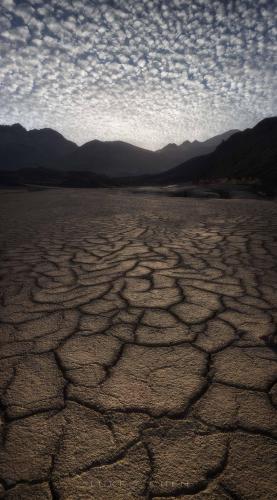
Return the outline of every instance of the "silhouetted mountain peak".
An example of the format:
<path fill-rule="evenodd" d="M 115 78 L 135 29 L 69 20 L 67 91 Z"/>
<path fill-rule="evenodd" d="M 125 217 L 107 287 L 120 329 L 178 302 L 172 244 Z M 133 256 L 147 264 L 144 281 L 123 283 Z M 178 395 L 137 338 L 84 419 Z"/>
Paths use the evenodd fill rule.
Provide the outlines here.
<path fill-rule="evenodd" d="M 271 117 L 268 117 L 259 122 L 254 128 L 254 130 L 271 130 L 276 128 L 277 124 L 277 117 L 275 116 Z"/>
<path fill-rule="evenodd" d="M 160 153 L 162 152 L 175 150 L 177 150 L 175 149 L 179 147 L 176 143 L 170 143 L 166 145 L 165 146 L 158 150 L 156 150 L 156 153 Z"/>
<path fill-rule="evenodd" d="M 4 132 L 19 133 L 27 133 L 27 130 L 20 124 L 18 123 L 17 123 L 10 125 L 5 125 L 7 124 L 0 125 L 0 132 Z"/>
<path fill-rule="evenodd" d="M 232 135 L 233 131 L 229 131 L 211 138 L 206 141 L 202 142 L 196 140 L 192 141 L 186 140 L 182 144 L 178 145 L 174 144 L 170 144 L 155 153 L 160 154 L 161 160 L 160 158 L 161 165 L 166 167 L 167 165 L 176 166 L 192 158 L 196 157 L 210 153 L 224 140 Z M 165 168 L 161 168 L 161 171 L 166 169 Z"/>
<path fill-rule="evenodd" d="M 49 128 L 40 129 L 36 129 L 28 131 L 20 124 L 17 123 L 12 125 L 6 125 L 0 126 L 0 169 L 15 169 L 27 167 L 49 166 L 55 160 L 65 155 L 70 153 L 78 147 L 72 142 L 65 139 L 61 134 L 54 130 Z"/>
<path fill-rule="evenodd" d="M 193 180 L 208 179 L 237 178 L 252 178 L 275 183 L 277 182 L 277 117 L 271 117 L 263 120 L 251 129 L 251 127 L 243 131 L 237 131 L 228 136 L 229 132 L 208 140 L 204 143 L 214 144 L 225 136 L 216 149 L 208 154 L 204 154 L 190 159 L 176 167 L 151 178 L 150 182 L 166 184 L 171 183 L 177 184 Z"/>
<path fill-rule="evenodd" d="M 188 159 L 214 150 L 219 140 L 209 146 L 204 147 L 202 142 L 196 141 L 191 142 L 187 140 L 180 145 L 173 143 L 169 144 L 160 150 L 155 152 L 118 140 L 110 141 L 92 140 L 79 147 L 72 142 L 67 140 L 58 132 L 50 128 L 35 129 L 28 131 L 19 124 L 8 126 L 0 127 L 0 168 L 16 169 L 24 167 L 34 167 L 41 166 L 64 170 L 72 170 L 93 172 L 100 175 L 121 176 L 129 176 L 159 173 L 177 165 Z"/>
<path fill-rule="evenodd" d="M 72 142 L 67 140 L 58 132 L 50 128 L 35 129 L 28 131 L 19 124 L 0 126 L 0 168 L 13 170 L 21 168 L 44 167 L 67 171 L 87 172 L 114 177 L 123 177 L 164 173 L 173 167 L 177 168 L 177 179 L 180 171 L 182 178 L 193 178 L 193 176 L 205 175 L 213 170 L 213 175 L 229 175 L 236 163 L 236 172 L 245 170 L 241 167 L 244 161 L 240 156 L 243 150 L 245 157 L 253 150 L 255 155 L 251 153 L 251 160 L 247 172 L 251 171 L 251 165 L 257 164 L 258 157 L 263 164 L 260 151 L 267 150 L 267 162 L 271 162 L 272 143 L 276 140 L 277 117 L 270 117 L 262 121 L 253 128 L 242 132 L 235 130 L 231 130 L 202 142 L 197 140 L 191 141 L 186 140 L 180 145 L 171 143 L 156 152 L 147 150 L 123 141 L 102 141 L 98 139 L 90 141 L 79 147 Z M 183 167 L 189 165 L 188 171 L 184 173 Z M 260 150 L 257 147 L 253 137 L 255 137 Z"/>
<path fill-rule="evenodd" d="M 28 132 L 29 134 L 34 135 L 45 135 L 59 137 L 63 137 L 62 134 L 55 130 L 47 127 L 46 128 L 38 129 L 33 129 Z"/>

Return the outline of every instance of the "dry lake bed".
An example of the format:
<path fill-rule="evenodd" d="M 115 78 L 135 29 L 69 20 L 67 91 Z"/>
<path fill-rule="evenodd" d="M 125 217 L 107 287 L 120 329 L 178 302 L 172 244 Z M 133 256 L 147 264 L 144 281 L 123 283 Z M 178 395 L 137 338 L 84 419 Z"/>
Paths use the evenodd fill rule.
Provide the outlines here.
<path fill-rule="evenodd" d="M 10 499 L 113 500 L 174 498 L 204 500 L 247 499 L 276 500 L 277 370 L 275 338 L 277 320 L 277 204 L 269 201 L 184 199 L 161 196 L 131 194 L 126 191 L 50 189 L 39 191 L 1 191 L 1 406 L 0 497 Z"/>

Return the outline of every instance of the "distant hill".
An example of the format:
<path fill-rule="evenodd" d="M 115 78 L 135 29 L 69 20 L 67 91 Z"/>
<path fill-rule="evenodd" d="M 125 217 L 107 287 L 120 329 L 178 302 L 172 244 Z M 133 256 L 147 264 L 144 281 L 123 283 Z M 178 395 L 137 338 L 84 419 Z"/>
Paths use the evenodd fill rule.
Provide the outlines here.
<path fill-rule="evenodd" d="M 245 130 L 234 134 L 216 148 L 214 152 L 191 159 L 174 168 L 155 176 L 142 178 L 136 182 L 152 184 L 176 184 L 193 180 L 208 179 L 255 177 L 267 182 L 272 182 L 277 183 L 277 117 L 272 117 L 263 120 L 257 124 L 254 128 Z"/>
<path fill-rule="evenodd" d="M 59 133 L 49 128 L 45 128 L 40 130 L 33 130 L 27 131 L 24 127 L 19 124 L 15 124 L 10 126 L 6 125 L 0 125 L 0 170 L 14 170 L 26 167 L 50 166 L 55 161 L 68 154 L 72 153 L 78 146 L 72 142 L 67 140 Z"/>
<path fill-rule="evenodd" d="M 56 162 L 55 167 L 65 170 L 78 170 L 94 172 L 94 173 L 114 177 L 130 175 L 132 176 L 151 173 L 158 173 L 163 170 L 159 156 L 154 152 L 144 149 L 135 146 L 124 142 L 118 141 L 103 142 L 96 139 L 85 144 L 63 158 L 61 162 Z"/>
<path fill-rule="evenodd" d="M 151 184 L 155 185 L 178 184 L 190 181 L 200 181 L 230 178 L 256 178 L 267 184 L 277 185 L 277 116 L 262 120 L 254 128 L 238 132 L 231 131 L 201 143 L 187 141 L 180 146 L 170 145 L 155 153 L 120 141 L 109 142 L 93 141 L 79 147 L 51 129 L 36 130 L 28 132 L 20 125 L 8 127 L 0 126 L 0 164 L 2 168 L 0 183 L 9 185 L 26 183 L 64 186 L 91 187 L 128 184 L 135 185 Z M 201 147 L 214 147 L 219 141 L 219 144 L 213 152 L 192 158 L 171 169 L 160 171 L 167 161 L 175 161 L 180 150 L 188 154 L 192 154 L 192 149 L 199 151 Z M 168 155 L 163 164 L 163 155 Z"/>
<path fill-rule="evenodd" d="M 197 141 L 191 142 L 187 141 L 179 146 L 175 144 L 170 144 L 164 148 L 155 152 L 151 151 L 120 141 L 110 141 L 104 142 L 96 140 L 88 142 L 65 157 L 60 164 L 56 163 L 56 168 L 92 171 L 97 174 L 103 174 L 113 177 L 119 177 L 145 175 L 159 173 L 179 164 L 187 159 L 206 153 L 213 151 L 223 140 L 236 131 L 230 131 L 212 138 L 202 143 Z"/>
<path fill-rule="evenodd" d="M 137 176 L 142 175 L 157 174 L 176 166 L 190 158 L 211 152 L 224 140 L 235 131 L 230 131 L 203 142 L 195 141 L 191 142 L 187 141 L 180 145 L 171 144 L 157 151 L 151 151 L 120 141 L 105 141 L 93 140 L 79 147 L 72 142 L 67 140 L 59 133 L 49 128 L 28 131 L 19 124 L 9 126 L 5 125 L 0 126 L 0 170 L 15 170 L 26 168 L 43 167 L 66 171 L 86 171 L 100 175 L 115 177 Z"/>
<path fill-rule="evenodd" d="M 168 164 L 172 164 L 178 165 L 192 158 L 203 155 L 208 154 L 214 151 L 218 145 L 225 141 L 232 135 L 239 130 L 231 130 L 221 134 L 213 137 L 203 142 L 200 142 L 196 140 L 192 142 L 186 141 L 180 145 L 173 144 L 169 144 L 156 152 L 161 156 L 161 160 L 164 164 L 167 160 Z"/>

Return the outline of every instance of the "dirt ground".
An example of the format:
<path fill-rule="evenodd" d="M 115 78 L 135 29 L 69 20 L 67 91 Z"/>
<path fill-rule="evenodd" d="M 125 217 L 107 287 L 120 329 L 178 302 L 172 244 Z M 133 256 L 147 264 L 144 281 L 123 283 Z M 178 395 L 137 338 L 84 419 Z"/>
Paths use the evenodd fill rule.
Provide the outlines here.
<path fill-rule="evenodd" d="M 184 199 L 149 195 L 129 194 L 123 191 L 50 189 L 43 191 L 0 191 L 1 241 L 1 423 L 2 437 L 0 454 L 1 496 L 8 499 L 114 500 L 175 498 L 201 500 L 247 499 L 276 500 L 277 368 L 274 342 L 277 320 L 277 205 L 269 201 Z"/>

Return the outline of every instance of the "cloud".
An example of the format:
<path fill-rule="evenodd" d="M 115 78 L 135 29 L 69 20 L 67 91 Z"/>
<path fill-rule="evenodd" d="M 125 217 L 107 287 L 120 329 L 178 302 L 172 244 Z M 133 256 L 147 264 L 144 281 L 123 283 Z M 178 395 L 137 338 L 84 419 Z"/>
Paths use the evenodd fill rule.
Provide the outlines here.
<path fill-rule="evenodd" d="M 187 139 L 203 139 L 229 128 L 243 128 L 252 125 L 264 116 L 276 113 L 276 89 L 274 85 L 274 72 L 276 68 L 276 54 L 274 50 L 277 32 L 274 22 L 274 2 L 270 0 L 243 0 L 239 2 L 214 0 L 143 0 L 136 2 L 129 0 L 49 0 L 46 5 L 42 0 L 1 0 L 1 44 L 2 62 L 0 70 L 1 123 L 20 122 L 28 127 L 51 126 L 80 143 L 93 138 L 108 140 L 121 139 L 154 149 L 168 142 L 181 142 Z"/>
<path fill-rule="evenodd" d="M 13 8 L 15 4 L 14 5 L 14 0 L 2 0 L 2 8 L 6 10 L 9 10 Z"/>

